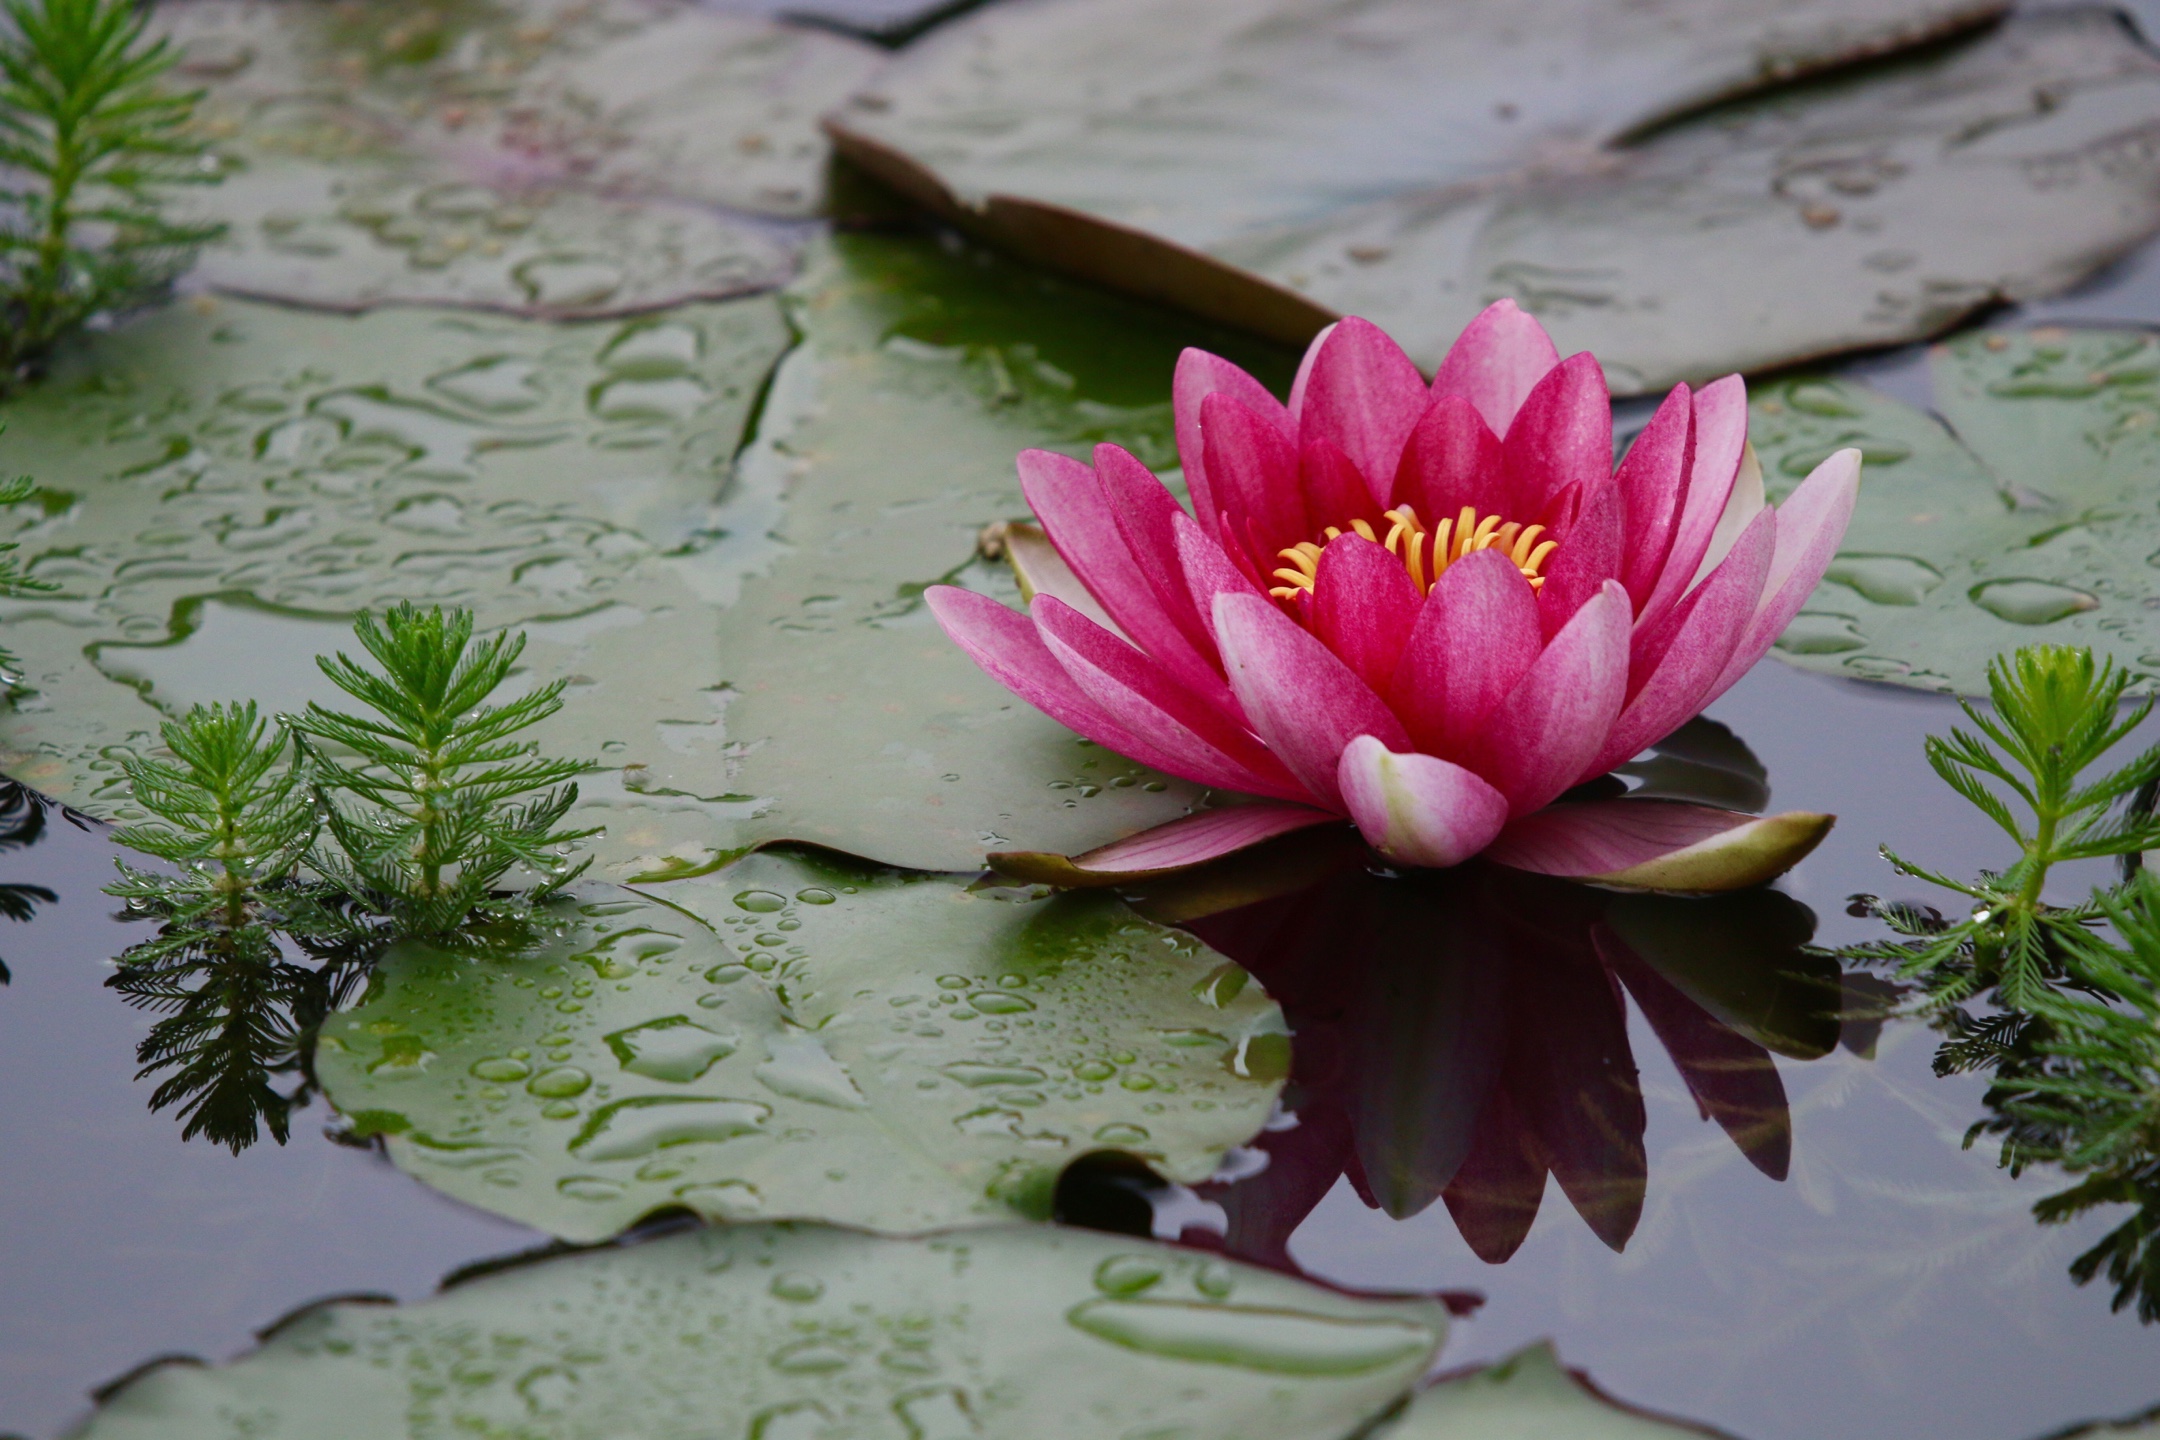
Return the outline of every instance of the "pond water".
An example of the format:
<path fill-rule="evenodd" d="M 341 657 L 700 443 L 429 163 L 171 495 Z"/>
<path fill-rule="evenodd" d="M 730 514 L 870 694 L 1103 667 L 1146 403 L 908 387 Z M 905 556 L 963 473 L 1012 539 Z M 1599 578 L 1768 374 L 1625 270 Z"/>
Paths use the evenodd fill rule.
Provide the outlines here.
<path fill-rule="evenodd" d="M 683 1013 L 612 1031 L 592 1016 L 515 1033 L 521 1000 L 474 999 L 427 956 L 399 953 L 327 1029 L 321 1074 L 355 1114 L 311 1097 L 284 1144 L 186 1143 L 134 1058 L 154 1019 L 106 988 L 113 958 L 150 932 L 103 893 L 119 851 L 102 825 L 17 789 L 0 812 L 0 876 L 32 913 L 0 924 L 0 1296 L 0 1440 L 66 1436 L 123 1375 L 185 1355 L 222 1365 L 287 1316 L 335 1296 L 424 1301 L 449 1279 L 590 1240 L 675 1198 L 714 1220 L 757 1188 L 663 1164 L 715 1132 L 605 1126 L 674 1099 L 651 1087 L 579 1115 L 593 1055 L 649 1082 L 697 1081 L 766 1023 L 756 1123 L 785 1103 L 805 1160 L 759 1172 L 766 1192 L 825 1196 L 789 1210 L 891 1234 L 1033 1216 L 1171 1244 L 1209 1305 L 1230 1294 L 1217 1254 L 1320 1285 L 1246 1278 L 1362 1326 L 1408 1325 L 1331 1293 L 1442 1296 L 1453 1316 L 1433 1369 L 1479 1367 L 1544 1339 L 1610 1397 L 1750 1440 L 2023 1440 L 2160 1401 L 2160 1333 L 2066 1272 L 2123 1211 L 2040 1227 L 2030 1209 L 2061 1177 L 2001 1170 L 1989 1141 L 1964 1146 L 1987 1083 L 1932 1073 L 1933 1032 L 1870 1016 L 1885 987 L 1804 948 L 1880 938 L 1850 896 L 1924 897 L 1878 856 L 1884 844 L 1957 876 L 2005 863 L 2000 835 L 1926 768 L 1921 746 L 1956 718 L 1948 698 L 1762 662 L 1685 733 L 1737 805 L 1835 812 L 1835 831 L 1771 891 L 1705 902 L 1615 896 L 1475 865 L 1436 878 L 1379 874 L 1364 851 L 1290 837 L 1235 871 L 1234 901 L 1164 881 L 1093 908 L 972 879 L 1002 775 L 1087 800 L 1028 801 L 1076 847 L 1107 812 L 1160 820 L 1190 793 L 1043 738 L 916 723 L 949 658 L 919 604 L 932 577 L 1012 598 L 1011 578 L 966 547 L 982 523 L 1017 511 L 1004 460 L 1018 445 L 1116 439 L 1168 465 L 1168 362 L 1187 341 L 1227 349 L 1281 389 L 1292 353 L 1029 271 L 874 201 L 885 234 L 828 244 L 792 309 L 720 285 L 663 322 L 378 314 L 346 325 L 346 353 L 301 354 L 327 321 L 205 296 L 110 336 L 64 377 L 84 416 L 25 401 L 18 429 L 46 458 L 107 445 L 164 522 L 145 531 L 114 488 L 112 532 L 35 533 L 70 595 L 8 612 L 0 639 L 47 667 L 6 740 L 22 779 L 112 809 L 112 747 L 139 747 L 157 713 L 246 684 L 278 708 L 328 696 L 303 657 L 339 644 L 350 611 L 413 590 L 536 634 L 531 676 L 570 678 L 571 716 L 548 742 L 607 756 L 586 797 L 610 828 L 579 925 L 618 913 L 625 878 L 729 958 L 681 987 Z M 1145 1145 L 1178 1185 L 1105 1152 L 1064 1173 L 1028 1154 L 1073 1152 L 1040 1067 L 959 1060 L 921 1011 L 866 1050 L 822 989 L 884 998 L 875 941 L 891 953 L 893 990 L 919 989 L 1010 1042 L 1037 1019 L 1140 1034 L 1171 1003 L 1220 1013 L 1151 1033 L 1232 1052 L 1125 1076 L 1159 1095 L 1091 1132 L 1104 1151 Z M 1221 1373 L 1324 1373 L 1313 1354 L 1115 1327 L 1178 1312 L 1150 1275 L 1121 1290 L 1114 1257 L 1064 1319 L 1097 1339 L 1210 1364 L 1181 1394 L 1203 1410 Z M 2160 243 L 2061 297 L 1991 315 L 1989 323 L 2160 326 Z M 540 1156 L 519 1093 L 532 1049 L 412 1080 L 440 1052 L 485 1042 L 555 1051 L 549 1119 L 580 1118 L 577 1138 Z M 743 891 L 721 852 L 779 839 L 940 867 L 925 881 L 807 851 L 740 863 L 838 877 Z M 525 1408 L 489 1437 L 631 1440 L 561 1421 L 576 1376 L 544 1365 L 518 1381 Z M 983 1433 L 963 1390 L 914 1387 L 876 1434 L 935 1440 Z M 1852 359 L 1838 373 L 1918 410 L 1935 407 L 1927 346 Z M 126 385 L 93 379 L 137 337 L 174 401 L 147 422 Z M 745 1440 L 827 1440 L 841 1432 L 811 1400 L 760 1409 Z M 839 1321 L 785 1329 L 796 1377 L 844 1370 Z M 680 935 L 592 971 L 651 1004 Z M 888 710 L 907 728 L 846 764 L 784 742 L 819 723 L 880 739 Z M 820 12 L 890 36 L 929 11 L 905 0 L 852 0 Z M 579 718 L 579 698 L 614 687 L 661 743 L 620 759 L 634 726 Z M 751 224 L 757 245 L 799 245 L 816 225 L 778 201 Z M 482 960 L 550 1002 L 545 956 Z M 2112 872 L 2094 863 L 2058 868 L 2049 897 L 2074 900 Z M 814 1302 L 825 1282 L 789 1270 L 767 1287 L 780 1303 Z M 771 824 L 726 757 L 757 793 L 803 786 L 794 814 Z M 679 1206 L 633 1254 L 691 1244 Z M 781 737 L 768 751 L 722 756 L 738 723 Z M 724 700 L 735 673 L 769 663 L 784 682 Z M 193 439 L 145 460 L 129 450 L 167 422 Z M 894 471 L 885 494 L 830 480 L 875 462 Z M 550 1298 L 565 1334 L 605 1307 Z M 993 1180 L 954 1143 L 1000 1146 Z M 705 622 L 740 602 L 717 658 Z M 209 372 L 230 391 L 189 393 L 197 353 Z M 890 1094 L 905 1063 L 930 1101 Z M 785 1017 L 743 999 L 769 980 Z M 77 583 L 113 600 L 70 609 Z"/>

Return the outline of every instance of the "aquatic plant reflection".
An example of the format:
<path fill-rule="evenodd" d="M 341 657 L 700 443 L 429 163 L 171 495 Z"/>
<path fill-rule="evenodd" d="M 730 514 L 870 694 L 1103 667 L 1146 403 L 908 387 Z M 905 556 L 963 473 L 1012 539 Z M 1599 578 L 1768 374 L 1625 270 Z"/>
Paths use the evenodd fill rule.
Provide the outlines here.
<path fill-rule="evenodd" d="M 1255 1140 L 1249 1177 L 1202 1188 L 1228 1217 L 1221 1243 L 1234 1254 L 1287 1267 L 1290 1234 L 1343 1175 L 1366 1202 L 1401 1220 L 1443 1201 L 1472 1251 L 1492 1264 L 1508 1260 L 1532 1229 L 1550 1175 L 1594 1234 L 1618 1251 L 1640 1218 L 1648 1175 L 1644 1102 L 1628 1034 L 1626 1000 L 1633 999 L 1706 1117 L 1723 1128 L 1754 1167 L 1775 1181 L 1786 1176 L 1792 1139 L 1785 1091 L 1772 1058 L 1817 1059 L 1838 1042 L 1839 968 L 1806 950 L 1814 916 L 1795 900 L 1767 889 L 1696 900 L 1604 892 L 1479 863 L 1449 871 L 1392 872 L 1351 835 L 1285 838 L 1245 863 L 1156 885 L 1138 901 L 1143 914 L 1182 925 L 1250 971 L 1283 1004 L 1296 1037 L 1295 1068 L 1284 1106 L 1294 1121 Z"/>
<path fill-rule="evenodd" d="M 26 849 L 38 842 L 45 833 L 51 802 L 17 782 L 0 780 L 0 853 Z M 48 887 L 20 882 L 0 882 L 0 917 L 19 922 L 30 922 L 38 905 L 57 903 L 58 895 Z M 0 985 L 8 984 L 11 977 L 4 960 L 0 960 Z"/>

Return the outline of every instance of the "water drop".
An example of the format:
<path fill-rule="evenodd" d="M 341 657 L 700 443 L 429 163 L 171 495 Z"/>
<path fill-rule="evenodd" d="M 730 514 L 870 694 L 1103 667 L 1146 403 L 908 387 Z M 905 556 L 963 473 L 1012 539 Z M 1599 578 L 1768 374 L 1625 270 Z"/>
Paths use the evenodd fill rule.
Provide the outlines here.
<path fill-rule="evenodd" d="M 842 1350 L 827 1342 L 810 1339 L 784 1348 L 771 1356 L 770 1363 L 775 1369 L 787 1374 L 831 1374 L 847 1367 L 850 1357 Z"/>
<path fill-rule="evenodd" d="M 1074 1067 L 1073 1074 L 1079 1080 L 1092 1083 L 1107 1081 L 1116 1074 L 1116 1068 L 1103 1060 L 1088 1060 Z"/>
<path fill-rule="evenodd" d="M 1229 1042 L 1225 1036 L 1204 1029 L 1190 1028 L 1186 1029 L 1167 1029 L 1159 1031 L 1168 1045 L 1175 1047 L 1197 1048 L 1216 1047 L 1227 1047 Z"/>
<path fill-rule="evenodd" d="M 904 1393 L 894 1401 L 894 1407 L 906 1429 L 908 1440 L 968 1440 L 981 1433 L 963 1392 L 955 1387 L 941 1387 Z"/>
<path fill-rule="evenodd" d="M 1846 586 L 1874 603 L 1893 606 L 1915 606 L 1944 579 L 1943 574 L 1936 566 L 1915 557 L 1892 554 L 1863 554 L 1839 554 L 1825 573 L 1825 581 Z"/>
<path fill-rule="evenodd" d="M 1095 1270 L 1094 1281 L 1097 1289 L 1112 1297 L 1127 1298 L 1137 1295 L 1158 1284 L 1165 1275 L 1164 1263 L 1157 1258 L 1140 1255 L 1120 1255 L 1104 1260 Z"/>
<path fill-rule="evenodd" d="M 739 1044 L 739 1037 L 719 1034 L 679 1014 L 657 1019 L 607 1035 L 605 1041 L 625 1071 L 672 1083 L 688 1083 L 701 1077 L 711 1066 L 735 1051 Z"/>
<path fill-rule="evenodd" d="M 592 1084 L 589 1073 L 577 1067 L 565 1065 L 550 1069 L 532 1078 L 525 1086 L 529 1092 L 540 1097 L 556 1099 L 573 1097 L 584 1092 Z"/>
<path fill-rule="evenodd" d="M 796 1303 L 808 1303 L 816 1300 L 823 1295 L 825 1287 L 823 1282 L 815 1276 L 802 1272 L 784 1272 L 773 1279 L 769 1288 L 774 1297 Z"/>
<path fill-rule="evenodd" d="M 785 908 L 787 902 L 784 896 L 771 891 L 750 889 L 738 893 L 734 898 L 734 903 L 742 910 L 760 914 L 777 912 Z"/>
<path fill-rule="evenodd" d="M 831 1417 L 825 1407 L 813 1401 L 804 1401 L 773 1407 L 758 1413 L 751 1419 L 746 1440 L 820 1440 L 827 1435 Z"/>
<path fill-rule="evenodd" d="M 1775 643 L 1776 648 L 1786 653 L 1804 655 L 1842 653 L 1865 648 L 1868 641 L 1859 630 L 1854 617 L 1828 612 L 1802 612 L 1791 621 Z"/>
<path fill-rule="evenodd" d="M 679 1187 L 672 1193 L 676 1199 L 706 1218 L 728 1221 L 754 1218 L 763 1212 L 764 1198 L 757 1188 L 745 1181 L 730 1180 L 717 1182 L 691 1184 Z"/>
<path fill-rule="evenodd" d="M 508 1083 L 525 1079 L 530 1073 L 530 1067 L 518 1059 L 506 1057 L 479 1060 L 471 1068 L 470 1073 L 482 1080 L 497 1083 Z"/>
<path fill-rule="evenodd" d="M 625 1192 L 622 1184 L 601 1177 L 589 1176 L 571 1176 L 558 1181 L 557 1189 L 560 1193 L 578 1200 L 600 1203 L 619 1199 Z"/>
<path fill-rule="evenodd" d="M 493 356 L 430 377 L 425 381 L 427 387 L 471 408 L 499 415 L 533 408 L 546 397 L 537 382 L 541 366 L 530 360 L 514 356 Z"/>
<path fill-rule="evenodd" d="M 559 1366 L 542 1366 L 529 1372 L 518 1381 L 515 1388 L 531 1412 L 537 1415 L 559 1413 L 569 1404 L 577 1388 L 576 1377 Z"/>
<path fill-rule="evenodd" d="M 587 1160 L 604 1161 L 640 1158 L 668 1145 L 721 1141 L 761 1133 L 771 1108 L 755 1102 L 670 1096 L 643 1096 L 617 1101 L 597 1109 L 570 1145 L 571 1152 Z"/>
<path fill-rule="evenodd" d="M 1968 596 L 1982 608 L 2004 620 L 2022 625 L 2043 625 L 2098 607 L 2099 599 L 2089 593 L 2055 583 L 2032 579 L 2007 579 L 1985 582 L 1972 588 Z"/>
<path fill-rule="evenodd" d="M 1191 993 L 1202 1003 L 1218 1010 L 1233 1002 L 1246 986 L 1250 977 L 1243 968 L 1233 963 L 1226 963 L 1218 966 L 1193 985 Z"/>
<path fill-rule="evenodd" d="M 654 378 L 685 374 L 699 361 L 703 348 L 703 336 L 694 326 L 673 322 L 640 322 L 627 327 L 601 352 L 601 363 L 611 374 L 639 378 Z"/>
<path fill-rule="evenodd" d="M 1277 1374 L 1352 1375 L 1411 1360 L 1431 1350 L 1439 1338 L 1426 1328 L 1403 1320 L 1337 1318 L 1291 1310 L 1138 1299 L 1100 1299 L 1083 1302 L 1066 1314 L 1076 1329 L 1112 1344 L 1164 1358 L 1222 1365 Z"/>
<path fill-rule="evenodd" d="M 1038 1084 L 1048 1079 L 1044 1071 L 1026 1065 L 962 1061 L 940 1066 L 942 1073 L 964 1085 L 976 1088 L 1009 1085 Z"/>
<path fill-rule="evenodd" d="M 813 905 L 827 905 L 835 903 L 837 898 L 832 891 L 817 887 L 810 887 L 797 892 L 795 899 L 803 903 Z"/>
<path fill-rule="evenodd" d="M 589 401 L 592 412 L 601 419 L 613 422 L 664 424 L 687 422 L 710 400 L 710 392 L 698 380 L 683 376 L 664 379 L 617 379 L 595 387 Z"/>
<path fill-rule="evenodd" d="M 848 1072 L 826 1050 L 813 1033 L 787 1029 L 766 1037 L 765 1044 L 770 1059 L 753 1071 L 759 1081 L 778 1094 L 813 1103 L 849 1109 L 862 1108 L 866 1103 Z"/>
<path fill-rule="evenodd" d="M 1146 1143 L 1151 1137 L 1149 1131 L 1138 1125 L 1122 1122 L 1113 1122 L 1102 1126 L 1095 1131 L 1093 1138 L 1102 1144 L 1118 1146 L 1136 1146 Z"/>
<path fill-rule="evenodd" d="M 969 1003 L 981 1012 L 998 1015 L 1023 1013 L 1035 1009 L 1034 1003 L 1022 997 L 1002 991 L 979 991 L 969 996 Z"/>
<path fill-rule="evenodd" d="M 613 263 L 601 257 L 570 254 L 552 254 L 530 258 L 512 267 L 511 274 L 532 304 L 554 307 L 579 308 L 601 304 L 613 296 L 623 284 L 623 272 Z"/>

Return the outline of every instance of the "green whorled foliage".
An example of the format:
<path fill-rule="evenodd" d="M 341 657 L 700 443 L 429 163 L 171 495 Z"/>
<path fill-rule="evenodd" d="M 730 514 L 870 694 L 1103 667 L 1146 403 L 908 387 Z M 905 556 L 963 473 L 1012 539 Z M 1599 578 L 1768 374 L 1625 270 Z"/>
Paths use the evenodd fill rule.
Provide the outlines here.
<path fill-rule="evenodd" d="M 393 606 L 380 623 L 363 615 L 354 632 L 383 671 L 374 674 L 343 654 L 317 660 L 326 676 L 374 714 L 360 717 L 312 705 L 293 725 L 302 734 L 335 855 L 318 845 L 312 864 L 360 907 L 389 918 L 402 936 L 448 937 L 476 920 L 513 919 L 552 897 L 586 868 L 566 864 L 559 848 L 598 832 L 556 828 L 578 798 L 572 777 L 589 767 L 582 761 L 544 758 L 517 734 L 560 710 L 565 680 L 558 679 L 499 705 L 486 703 L 509 678 L 525 645 L 524 635 L 505 633 L 475 642 L 470 611 Z M 517 866 L 542 876 L 540 887 L 507 899 L 495 891 Z M 322 748 L 326 744 L 350 753 L 350 761 Z"/>
<path fill-rule="evenodd" d="M 172 221 L 164 215 L 163 198 L 176 185 L 214 181 L 219 176 L 201 141 L 187 133 L 197 96 L 169 91 L 162 83 L 179 58 L 165 40 L 145 41 L 148 13 L 127 0 L 3 0 L 7 24 L 0 28 L 0 174 L 10 181 L 0 192 L 0 390 L 18 378 L 60 338 L 92 316 L 143 300 L 164 286 L 221 227 Z"/>
<path fill-rule="evenodd" d="M 2160 845 L 2151 797 L 2160 785 L 2160 746 L 2092 779 L 2085 775 L 2147 717 L 2153 700 L 2121 709 L 2130 675 L 2080 649 L 2034 646 L 1997 659 L 1988 669 L 1993 715 L 1964 706 L 1979 735 L 1962 730 L 1928 740 L 1928 760 L 1942 778 L 2011 837 L 2021 853 L 2007 869 L 1964 883 L 1883 851 L 1897 868 L 1971 901 L 1968 917 L 1951 922 L 1930 907 L 1855 897 L 1902 938 L 1845 948 L 1843 958 L 1887 964 L 1919 990 L 1916 1008 L 1946 1037 L 1934 1060 L 1938 1074 L 1988 1073 L 1987 1115 L 1970 1127 L 1965 1142 L 1999 1136 L 2001 1164 L 2015 1174 L 2036 1163 L 2054 1166 L 2079 1180 L 2033 1207 L 2042 1223 L 2063 1223 L 2103 1204 L 2132 1203 L 2134 1212 L 2070 1266 L 2080 1285 L 2106 1271 L 2117 1310 L 2133 1305 L 2144 1322 L 2160 1321 L 2160 879 L 2141 867 L 2143 853 Z M 2124 882 L 2077 905 L 2051 905 L 2041 897 L 2051 867 L 2063 861 L 2121 856 L 2129 873 Z M 2008 791 L 2028 814 L 2020 817 L 1996 786 Z M 1976 998 L 1991 1003 L 1983 1014 L 1966 1008 Z"/>
<path fill-rule="evenodd" d="M 283 1142 L 290 1110 L 310 1088 L 281 1094 L 271 1077 L 301 1069 L 301 1042 L 332 1004 L 336 965 L 319 969 L 288 960 L 279 933 L 328 952 L 362 933 L 300 868 L 321 825 L 306 765 L 289 764 L 289 740 L 249 703 L 197 707 L 160 730 L 171 760 L 132 758 L 124 763 L 135 801 L 153 817 L 117 831 L 120 843 L 167 863 L 156 873 L 119 863 L 121 878 L 106 889 L 160 924 L 157 935 L 126 950 L 108 983 L 135 1005 L 162 1014 L 138 1049 L 139 1077 L 166 1074 L 150 1100 L 154 1110 L 178 1106 L 187 1138 L 200 1133 L 238 1152 L 254 1142 L 262 1122 Z"/>

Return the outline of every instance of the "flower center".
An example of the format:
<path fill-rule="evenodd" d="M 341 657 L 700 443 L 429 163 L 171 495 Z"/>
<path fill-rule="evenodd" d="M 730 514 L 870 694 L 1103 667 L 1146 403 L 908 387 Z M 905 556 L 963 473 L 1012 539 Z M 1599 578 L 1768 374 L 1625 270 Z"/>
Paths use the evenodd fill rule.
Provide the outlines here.
<path fill-rule="evenodd" d="M 1384 518 L 1392 525 L 1383 540 L 1363 518 L 1351 521 L 1350 531 L 1382 545 L 1401 560 L 1421 595 L 1428 592 L 1449 565 L 1470 553 L 1499 548 L 1516 565 L 1535 591 L 1545 583 L 1540 569 L 1558 543 L 1542 537 L 1544 526 L 1503 522 L 1498 515 L 1479 516 L 1473 507 L 1465 506 L 1454 520 L 1443 520 L 1429 530 L 1408 504 L 1387 511 Z M 1282 600 L 1314 591 L 1318 565 L 1324 544 L 1345 532 L 1331 525 L 1324 532 L 1324 541 L 1306 541 L 1278 552 L 1285 565 L 1274 571 L 1274 577 L 1284 582 L 1269 593 Z"/>

